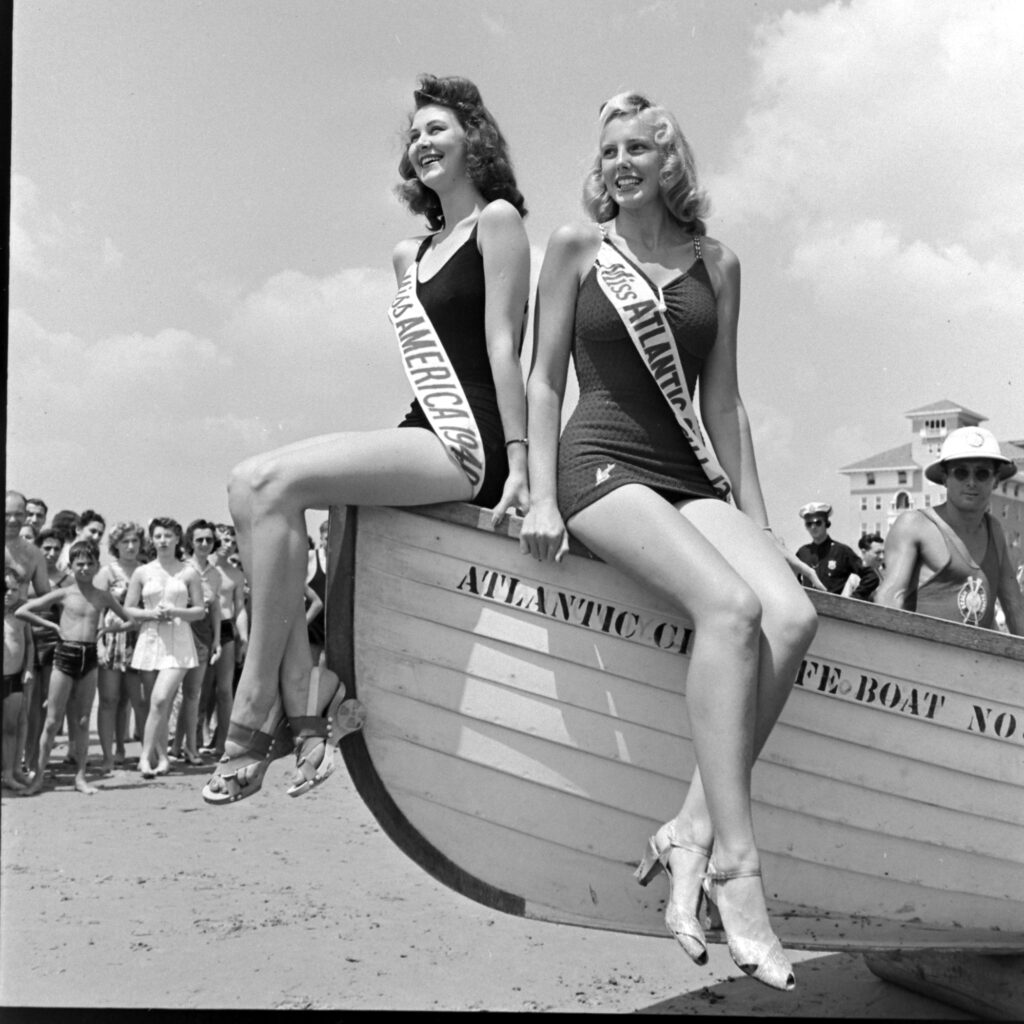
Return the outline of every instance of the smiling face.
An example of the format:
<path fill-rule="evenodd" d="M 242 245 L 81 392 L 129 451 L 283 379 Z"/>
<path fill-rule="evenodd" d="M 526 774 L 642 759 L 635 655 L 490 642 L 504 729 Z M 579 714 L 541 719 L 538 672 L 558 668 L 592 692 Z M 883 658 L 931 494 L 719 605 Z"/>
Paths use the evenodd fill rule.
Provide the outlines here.
<path fill-rule="evenodd" d="M 103 537 L 105 526 L 103 522 L 98 520 L 93 520 L 82 525 L 79 529 L 77 535 L 79 539 L 89 540 L 98 545 Z"/>
<path fill-rule="evenodd" d="M 5 537 L 9 540 L 19 537 L 20 531 L 25 522 L 26 516 L 25 502 L 20 497 L 13 495 L 7 495 L 5 505 Z"/>
<path fill-rule="evenodd" d="M 877 570 L 884 567 L 884 543 L 880 541 L 874 541 L 862 552 L 862 559 L 867 566 L 873 569 Z"/>
<path fill-rule="evenodd" d="M 438 105 L 427 105 L 415 111 L 409 131 L 407 154 L 417 177 L 424 185 L 435 191 L 454 181 L 464 179 L 466 168 L 466 134 L 453 111 Z"/>
<path fill-rule="evenodd" d="M 609 197 L 623 209 L 637 209 L 649 203 L 661 201 L 661 190 L 659 178 L 663 163 L 663 158 L 654 138 L 654 130 L 637 116 L 626 118 L 615 118 L 609 122 L 602 133 L 600 149 L 602 178 Z"/>

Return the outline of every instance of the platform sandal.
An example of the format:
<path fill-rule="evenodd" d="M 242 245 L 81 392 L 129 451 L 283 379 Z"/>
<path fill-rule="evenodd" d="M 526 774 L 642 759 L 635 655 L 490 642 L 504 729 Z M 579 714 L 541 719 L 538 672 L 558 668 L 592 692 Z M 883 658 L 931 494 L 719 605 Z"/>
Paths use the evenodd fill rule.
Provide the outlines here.
<path fill-rule="evenodd" d="M 235 802 L 253 795 L 261 789 L 266 771 L 272 761 L 287 755 L 293 748 L 291 729 L 287 720 L 283 718 L 273 734 L 258 731 L 232 721 L 228 726 L 227 740 L 244 749 L 236 755 L 225 753 L 218 762 L 216 769 L 202 790 L 203 799 L 211 805 L 222 805 Z M 239 772 L 253 765 L 259 766 L 255 775 L 243 784 L 239 779 Z M 211 789 L 212 779 L 219 779 L 226 789 L 220 791 Z"/>
<path fill-rule="evenodd" d="M 317 701 L 321 683 L 326 678 L 337 682 L 334 694 L 323 715 L 290 716 L 289 721 L 295 740 L 297 778 L 287 790 L 289 796 L 297 797 L 309 792 L 325 781 L 335 771 L 337 746 L 345 735 L 362 729 L 366 716 L 364 706 L 355 699 L 345 700 L 346 689 L 334 671 L 316 666 L 312 671 L 309 702 L 312 706 Z M 321 756 L 317 764 L 312 763 L 311 757 L 320 748 Z"/>

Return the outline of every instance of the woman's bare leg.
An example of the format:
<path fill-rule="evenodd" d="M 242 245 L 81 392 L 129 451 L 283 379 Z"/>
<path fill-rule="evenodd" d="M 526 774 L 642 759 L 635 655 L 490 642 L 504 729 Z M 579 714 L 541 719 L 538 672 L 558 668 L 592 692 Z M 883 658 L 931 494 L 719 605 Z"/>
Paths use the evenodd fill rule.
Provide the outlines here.
<path fill-rule="evenodd" d="M 264 721 L 275 689 L 281 683 L 286 712 L 292 716 L 306 713 L 305 690 L 312 665 L 307 638 L 304 645 L 290 635 L 297 625 L 305 631 L 304 584 L 308 554 L 304 510 L 340 504 L 368 505 L 423 504 L 468 498 L 469 483 L 431 432 L 417 429 L 394 429 L 364 433 L 338 434 L 306 441 L 249 460 L 236 470 L 229 489 L 230 507 L 236 526 L 241 557 L 249 577 L 251 601 L 250 638 L 234 708 L 235 719 L 257 729 Z M 284 664 L 286 647 L 290 653 L 290 664 Z"/>
<path fill-rule="evenodd" d="M 109 774 L 114 768 L 114 747 L 122 685 L 122 674 L 119 670 L 101 667 L 98 671 L 98 681 L 99 703 L 97 718 L 98 731 L 102 754 L 101 774 Z"/>
<path fill-rule="evenodd" d="M 161 669 L 156 675 L 152 685 L 139 766 L 139 771 L 165 773 L 169 767 L 167 752 L 168 736 L 168 724 L 172 703 L 187 669 Z M 143 678 L 152 674 L 147 672 Z"/>
<path fill-rule="evenodd" d="M 753 761 L 780 712 L 793 681 L 798 662 L 813 634 L 813 612 L 768 538 L 734 508 L 716 501 L 689 502 L 681 514 L 647 488 L 631 486 L 616 490 L 574 516 L 569 529 L 600 556 L 675 605 L 694 622 L 695 634 L 687 680 L 687 704 L 700 774 L 676 820 L 679 838 L 708 849 L 714 841 L 716 863 L 734 870 L 759 867 L 751 810 L 750 783 Z M 731 883 L 742 891 L 742 913 L 721 908 L 726 927 L 768 943 L 771 933 L 762 891 L 755 878 Z M 700 866 L 692 856 L 678 850 L 679 872 L 673 864 L 673 897 L 696 907 Z M 757 590 L 746 581 L 770 577 L 773 586 L 756 585 L 766 596 L 778 590 L 786 607 L 784 616 L 771 608 L 765 613 Z M 774 640 L 765 637 L 765 621 Z"/>
<path fill-rule="evenodd" d="M 305 620 L 304 587 L 309 551 L 304 511 L 339 505 L 415 505 L 467 499 L 472 492 L 467 479 L 432 432 L 421 429 L 390 429 L 373 432 L 338 434 L 311 439 L 248 460 L 235 469 L 229 487 L 229 505 L 236 529 L 239 551 L 250 585 L 250 632 L 245 661 L 232 709 L 232 721 L 265 732 L 272 732 L 280 712 L 276 706 L 280 698 L 287 716 L 306 716 L 312 662 Z M 317 694 L 317 713 L 322 713 L 333 694 Z M 228 740 L 225 751 L 230 755 L 241 752 Z"/>

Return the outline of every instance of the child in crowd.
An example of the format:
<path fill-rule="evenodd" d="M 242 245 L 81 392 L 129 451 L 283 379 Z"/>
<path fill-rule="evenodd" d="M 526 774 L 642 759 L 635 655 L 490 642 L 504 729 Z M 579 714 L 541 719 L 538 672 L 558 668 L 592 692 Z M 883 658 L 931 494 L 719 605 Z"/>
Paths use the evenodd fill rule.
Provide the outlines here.
<path fill-rule="evenodd" d="M 66 711 L 77 727 L 72 734 L 77 770 L 75 780 L 75 790 L 90 795 L 98 791 L 86 781 L 90 716 L 97 683 L 97 639 L 101 633 L 131 625 L 132 620 L 117 600 L 108 592 L 97 589 L 92 582 L 99 569 L 99 552 L 94 542 L 84 539 L 73 542 L 68 553 L 73 580 L 70 584 L 28 601 L 14 612 L 19 620 L 58 632 L 59 640 L 55 652 L 47 699 L 47 715 L 41 738 L 36 772 L 23 795 L 34 795 L 41 790 L 58 727 Z M 55 603 L 63 604 L 59 622 L 55 624 L 40 614 Z M 109 610 L 125 625 L 100 626 L 101 616 Z"/>
<path fill-rule="evenodd" d="M 2 787 L 15 791 L 25 791 L 29 781 L 21 772 L 18 761 L 19 745 L 19 730 L 22 714 L 24 692 L 27 686 L 31 686 L 33 658 L 33 643 L 30 626 L 15 616 L 15 608 L 19 601 L 21 580 L 13 570 L 5 571 L 4 624 L 4 650 L 2 764 Z"/>

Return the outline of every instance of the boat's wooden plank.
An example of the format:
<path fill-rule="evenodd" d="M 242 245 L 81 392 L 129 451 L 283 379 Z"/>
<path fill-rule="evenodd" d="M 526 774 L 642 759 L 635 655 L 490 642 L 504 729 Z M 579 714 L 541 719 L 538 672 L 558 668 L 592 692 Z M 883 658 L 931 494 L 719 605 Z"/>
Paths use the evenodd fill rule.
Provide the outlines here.
<path fill-rule="evenodd" d="M 563 704 L 457 671 L 434 662 L 430 652 L 421 650 L 419 659 L 396 658 L 390 651 L 367 647 L 362 653 L 364 669 L 387 682 L 385 690 L 469 720 L 519 732 L 625 764 L 631 764 L 658 777 L 659 797 L 673 801 L 667 805 L 654 804 L 654 816 L 670 816 L 678 799 L 680 780 L 691 776 L 695 760 L 686 729 L 672 733 L 648 730 L 603 712 L 576 709 L 569 720 Z M 754 794 L 760 801 L 793 811 L 811 813 L 830 823 L 952 847 L 967 843 L 966 848 L 981 854 L 1018 861 L 1024 868 L 1024 851 L 1018 843 L 1024 810 L 1024 792 L 1006 790 L 1005 814 L 1017 814 L 1014 822 L 993 821 L 988 829 L 974 810 L 943 808 L 939 791 L 928 806 L 886 790 L 892 758 L 869 747 L 853 751 L 832 744 L 820 776 L 807 772 L 803 760 L 799 769 L 767 759 L 760 762 L 754 777 Z M 843 777 L 843 765 L 856 758 L 864 778 L 870 773 L 865 762 L 883 761 L 885 766 L 872 779 L 869 793 L 863 784 L 852 784 Z M 786 726 L 781 726 L 780 746 L 787 745 Z"/>
<path fill-rule="evenodd" d="M 869 703 L 920 704 L 919 714 L 926 714 L 937 701 L 939 711 L 947 700 L 957 704 L 957 715 L 980 728 L 1003 722 L 1003 735 L 1024 749 L 1024 672 L 1014 663 L 969 652 L 953 662 L 944 662 L 942 685 L 936 685 L 935 645 L 912 638 L 888 638 L 883 634 L 881 641 L 865 646 L 861 628 L 825 620 L 807 658 L 813 667 L 803 672 L 804 685 L 839 688 L 840 692 L 856 691 L 848 697 Z M 514 585 L 507 576 L 495 588 L 492 578 L 479 574 L 463 587 L 471 567 L 465 559 L 450 553 L 388 543 L 384 537 L 367 537 L 367 560 L 380 567 L 377 571 L 435 587 L 448 594 L 467 596 L 476 584 L 493 598 L 506 593 L 517 598 L 540 586 L 550 589 L 553 571 L 540 568 L 532 578 L 521 572 Z M 638 616 L 648 631 L 660 627 L 662 637 L 673 636 L 667 630 L 688 630 L 686 620 L 659 609 L 644 592 L 636 590 L 634 603 L 627 603 L 622 596 L 596 591 L 589 576 L 572 585 L 572 600 L 597 602 L 604 607 L 612 605 L 626 612 L 625 622 L 631 631 Z M 527 634 L 536 634 L 536 616 L 517 616 Z M 672 684 L 672 672 L 663 670 L 650 678 Z M 499 601 L 491 605 L 515 615 L 516 609 Z M 446 599 L 440 594 L 427 607 Z M 557 612 L 549 617 L 551 622 L 559 621 Z M 471 535 L 478 543 L 485 538 Z"/>
<path fill-rule="evenodd" d="M 426 643 L 440 624 L 475 635 L 481 643 L 496 640 L 553 655 L 565 663 L 633 678 L 665 678 L 665 666 L 685 668 L 685 659 L 617 637 L 592 638 L 589 631 L 555 620 L 537 621 L 526 613 L 455 598 L 441 601 L 429 586 L 366 568 L 361 577 L 356 625 L 357 636 L 370 641 L 379 621 L 398 615 L 409 616 L 403 623 L 417 644 Z M 886 749 L 897 749 L 910 757 L 962 769 L 968 773 L 1015 784 L 1024 780 L 1019 764 L 1024 763 L 1024 749 L 1016 763 L 998 745 L 1012 742 L 971 731 L 976 713 L 950 695 L 940 709 L 944 720 L 918 721 L 880 703 L 864 706 L 861 714 L 851 715 L 847 701 L 810 691 L 823 704 L 820 708 L 792 699 L 783 717 L 799 725 Z M 673 729 L 684 720 L 672 712 L 664 721 Z M 659 700 L 653 710 L 660 716 L 668 707 Z M 418 618 L 430 610 L 430 618 Z"/>
<path fill-rule="evenodd" d="M 914 613 L 885 608 L 870 603 L 809 590 L 808 595 L 820 614 L 870 627 L 874 630 L 893 632 L 903 636 L 915 636 L 934 641 L 949 647 L 983 652 L 1002 658 L 1024 662 L 1024 639 L 996 632 L 949 622 Z M 460 503 L 451 503 L 404 510 L 415 515 L 456 526 L 462 526 L 484 535 L 495 535 L 517 540 L 522 522 L 521 518 L 511 514 L 493 529 L 486 513 L 476 507 Z M 596 557 L 573 538 L 570 543 L 570 550 L 574 556 L 596 561 Z M 374 510 L 387 514 L 392 510 Z"/>
<path fill-rule="evenodd" d="M 985 956 L 974 952 L 958 953 L 929 950 L 912 952 L 872 953 L 865 955 L 865 963 L 878 977 L 929 997 L 958 1007 L 983 1019 L 998 1020 L 1021 1020 L 1024 1016 L 1024 956 Z"/>
<path fill-rule="evenodd" d="M 644 811 L 641 799 L 643 774 L 617 766 L 605 757 L 552 743 L 537 735 L 528 739 L 508 728 L 392 694 L 378 694 L 373 709 L 378 725 L 367 741 L 372 755 L 386 748 L 380 763 L 402 765 L 393 777 L 385 767 L 380 770 L 392 790 L 413 785 L 402 778 L 415 779 L 417 790 L 444 805 L 457 798 L 444 789 L 485 789 L 484 780 L 496 785 L 496 772 L 534 794 L 538 787 L 593 804 L 600 819 L 611 809 Z M 869 876 L 882 858 L 888 877 L 924 887 L 1015 901 L 1024 914 L 1020 852 L 1016 847 L 990 855 L 884 833 L 870 820 L 861 828 L 823 819 L 813 808 L 801 813 L 765 803 L 755 793 L 755 814 L 763 856 L 785 850 L 801 861 L 833 866 Z M 593 848 L 606 850 L 620 838 L 598 829 L 589 841 Z M 494 815 L 516 815 L 519 805 L 495 799 Z M 559 823 L 544 825 L 546 839 L 559 841 Z M 434 753 L 432 772 L 419 754 L 410 754 L 411 748 Z M 396 740 L 409 745 L 401 758 L 394 746 L 379 747 Z M 618 849 L 608 854 L 618 861 L 631 856 L 630 849 Z M 645 828 L 627 844 L 636 849 L 644 839 Z M 935 898 L 930 894 L 917 897 L 915 908 Z M 474 766 L 488 769 L 483 779 L 474 773 Z M 659 822 L 649 818 L 651 828 Z"/>
<path fill-rule="evenodd" d="M 678 760 L 676 736 L 689 736 L 685 705 L 677 694 L 653 693 L 641 682 L 594 671 L 501 641 L 482 642 L 478 636 L 438 623 L 431 627 L 431 661 L 442 668 L 564 706 L 568 713 L 589 711 L 631 724 L 641 724 L 667 735 L 667 751 L 660 737 L 645 737 L 642 748 L 649 769 L 675 779 L 689 776 L 692 764 Z M 857 743 L 821 733 L 821 712 L 812 696 L 797 692 L 759 762 L 785 765 L 828 778 L 839 778 L 862 789 L 917 799 L 927 793 L 929 803 L 957 812 L 1019 823 L 1024 812 L 1023 788 L 983 776 L 984 759 L 969 759 L 968 771 L 955 771 L 946 764 L 928 764 L 876 747 L 877 730 L 867 727 Z M 373 613 L 372 645 L 400 660 L 422 664 L 424 652 L 418 629 L 410 629 L 402 616 Z M 384 674 L 382 686 L 403 685 L 407 676 Z M 792 710 L 810 700 L 811 713 Z"/>
<path fill-rule="evenodd" d="M 487 765 L 458 765 L 459 774 L 466 772 L 467 785 L 460 787 L 453 802 L 443 784 L 428 794 L 408 790 L 395 781 L 391 787 L 407 816 L 429 841 L 446 842 L 459 848 L 461 861 L 469 872 L 485 879 L 492 870 L 496 846 L 512 854 L 503 858 L 503 882 L 513 891 L 530 893 L 530 901 L 568 910 L 572 917 L 595 924 L 604 919 L 658 935 L 668 882 L 660 878 L 644 889 L 632 877 L 633 860 L 600 855 L 600 827 L 609 830 L 618 822 L 635 829 L 629 819 L 603 814 L 592 824 L 585 806 L 577 810 L 566 800 L 562 814 L 531 814 L 532 801 L 545 799 L 533 787 L 526 802 L 522 789 Z M 848 913 L 871 920 L 873 935 L 860 934 L 862 945 L 881 947 L 893 942 L 892 932 L 898 924 L 913 926 L 935 906 L 952 913 L 977 906 L 979 897 L 928 891 L 920 886 L 889 879 L 882 884 L 876 906 L 854 905 Z M 802 943 L 833 949 L 846 938 L 851 919 L 835 913 L 825 914 L 813 905 L 795 906 L 775 898 L 776 883 L 786 880 L 787 862 L 769 853 L 764 860 L 773 917 L 790 921 L 786 934 Z M 863 887 L 847 884 L 856 877 L 854 872 L 831 870 L 819 863 L 800 864 L 802 892 L 841 904 Z M 387 751 L 389 764 L 408 758 L 410 771 L 401 773 L 403 779 L 428 777 L 441 779 L 451 764 L 439 771 L 432 759 L 444 762 L 435 752 L 399 744 Z M 991 898 L 983 898 L 1003 925 L 1013 921 L 1012 911 Z M 902 922 L 880 916 L 902 906 Z M 990 934 L 992 943 L 1013 940 Z M 557 795 L 547 794 L 548 803 L 557 802 Z M 511 812 L 502 797 L 513 800 Z M 831 899 L 838 889 L 840 900 Z"/>

